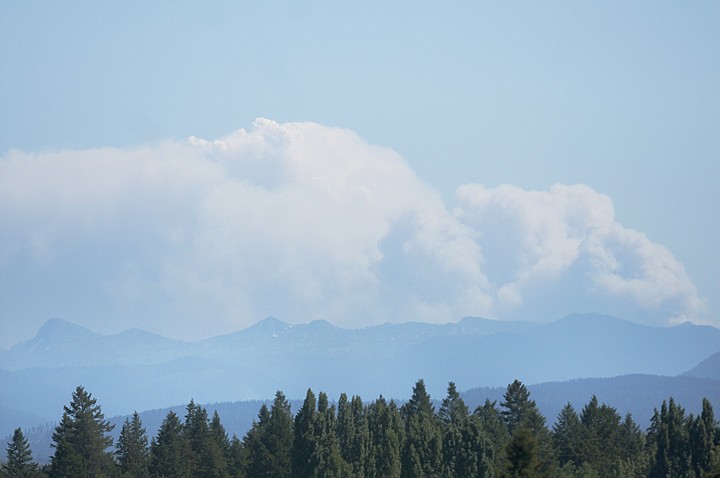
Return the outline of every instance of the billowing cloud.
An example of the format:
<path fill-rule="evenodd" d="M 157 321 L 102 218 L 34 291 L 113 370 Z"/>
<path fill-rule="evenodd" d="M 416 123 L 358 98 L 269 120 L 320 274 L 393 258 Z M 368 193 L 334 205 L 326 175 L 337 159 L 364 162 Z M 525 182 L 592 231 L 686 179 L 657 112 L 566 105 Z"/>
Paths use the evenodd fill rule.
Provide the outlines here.
<path fill-rule="evenodd" d="M 271 314 L 291 322 L 324 319 L 346 326 L 404 320 L 449 321 L 468 315 L 533 319 L 586 310 L 617 313 L 663 322 L 673 318 L 698 318 L 704 304 L 690 278 L 668 249 L 615 222 L 612 200 L 584 185 L 554 185 L 550 191 L 527 191 L 509 185 L 491 189 L 476 185 L 461 185 L 450 207 L 392 150 L 367 144 L 353 132 L 311 123 L 279 123 L 259 118 L 248 132 L 242 129 L 220 140 L 188 139 L 135 148 L 29 153 L 14 151 L 0 159 L 0 274 L 2 323 L 11 324 L 60 316 L 102 329 L 119 328 L 114 321 L 185 338 L 231 331 Z"/>

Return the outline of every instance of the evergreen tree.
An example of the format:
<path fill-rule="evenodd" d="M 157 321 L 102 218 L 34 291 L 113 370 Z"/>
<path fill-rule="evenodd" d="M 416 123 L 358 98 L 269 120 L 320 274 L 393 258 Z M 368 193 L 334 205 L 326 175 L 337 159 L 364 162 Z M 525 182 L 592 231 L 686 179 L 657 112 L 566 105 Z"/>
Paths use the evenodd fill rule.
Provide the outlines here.
<path fill-rule="evenodd" d="M 494 463 L 495 459 L 493 445 L 483 429 L 480 419 L 474 415 L 466 418 L 456 425 L 448 426 L 444 432 L 442 449 L 443 459 L 443 471 L 442 476 L 450 478 L 478 477 L 480 478 L 494 476 L 495 467 Z"/>
<path fill-rule="evenodd" d="M 145 428 L 144 429 L 139 415 L 136 411 L 132 416 L 132 420 L 126 419 L 123 425 L 116 447 L 116 455 L 119 467 L 122 473 L 126 476 L 136 478 L 144 478 L 149 477 L 149 458 L 148 439 Z"/>
<path fill-rule="evenodd" d="M 485 402 L 482 406 L 478 406 L 473 413 L 484 433 L 489 439 L 493 449 L 492 456 L 492 469 L 495 472 L 490 475 L 495 476 L 506 468 L 506 456 L 505 452 L 510 439 L 508 430 L 496 406 L 496 402 L 490 402 L 487 398 Z"/>
<path fill-rule="evenodd" d="M 169 478 L 173 477 L 182 478 L 190 478 L 191 472 L 188 461 L 189 449 L 183 436 L 183 425 L 175 412 L 170 411 L 163 421 L 158 431 L 156 438 L 153 438 L 150 449 L 150 469 L 152 476 Z"/>
<path fill-rule="evenodd" d="M 271 477 L 286 478 L 291 475 L 293 436 L 293 419 L 289 403 L 282 392 L 277 391 L 270 411 L 263 403 L 258 418 L 253 424 L 245 439 L 245 447 L 248 452 L 248 475 L 254 477 Z"/>
<path fill-rule="evenodd" d="M 329 404 L 327 395 L 321 391 L 318 396 L 317 419 L 315 423 L 314 439 L 316 444 L 311 460 L 313 469 L 313 477 L 341 478 L 345 477 L 349 474 L 350 468 L 341 455 L 339 441 L 337 435 L 336 424 L 335 407 Z"/>
<path fill-rule="evenodd" d="M 677 477 L 689 477 L 693 476 L 687 420 L 684 414 L 684 409 L 677 405 L 671 397 L 668 402 L 663 401 L 660 411 L 655 410 L 648 435 L 654 450 L 654 459 L 651 466 L 649 476 L 651 478 L 663 478 L 668 476 Z"/>
<path fill-rule="evenodd" d="M 353 396 L 349 402 L 347 396 L 344 392 L 340 397 L 338 404 L 338 413 L 337 428 L 341 454 L 343 458 L 352 468 L 351 476 L 360 478 L 365 476 L 369 453 L 370 441 L 368 422 L 362 401 L 359 396 Z"/>
<path fill-rule="evenodd" d="M 438 412 L 438 417 L 443 424 L 447 425 L 458 425 L 464 421 L 467 417 L 469 412 L 468 408 L 457 391 L 454 382 L 449 382 L 447 390 L 447 395 L 444 399 Z"/>
<path fill-rule="evenodd" d="M 4 476 L 11 478 L 34 478 L 39 476 L 39 470 L 37 465 L 32 458 L 32 453 L 26 438 L 20 428 L 16 428 L 10 441 L 8 442 L 6 450 L 6 460 L 0 467 L 0 473 Z"/>
<path fill-rule="evenodd" d="M 508 466 L 505 475 L 510 478 L 531 478 L 539 476 L 540 464 L 538 457 L 538 451 L 537 442 L 532 431 L 528 428 L 524 427 L 516 429 L 507 448 Z"/>
<path fill-rule="evenodd" d="M 204 407 L 196 404 L 191 400 L 187 407 L 182 435 L 188 447 L 189 455 L 189 468 L 193 477 L 200 478 L 223 478 L 228 477 L 225 451 L 221 449 L 221 444 L 216 443 L 210 428 L 210 424 L 207 411 Z"/>
<path fill-rule="evenodd" d="M 53 434 L 53 445 L 55 452 L 51 460 L 50 477 L 98 477 L 111 476 L 115 470 L 115 464 L 111 454 L 106 450 L 113 445 L 109 432 L 114 428 L 105 419 L 100 407 L 96 402 L 95 398 L 82 387 L 78 386 L 72 395 L 72 399 L 69 406 L 64 406 L 64 412 L 60 423 Z"/>
<path fill-rule="evenodd" d="M 525 385 L 516 380 L 508 385 L 504 397 L 504 401 L 500 403 L 504 410 L 500 412 L 512 439 L 515 431 L 521 428 L 529 430 L 534 439 L 540 465 L 540 472 L 544 475 L 555 475 L 555 467 L 557 463 L 554 453 L 552 438 L 549 431 L 545 425 L 545 419 L 539 411 L 534 400 L 530 400 L 530 394 Z"/>
<path fill-rule="evenodd" d="M 401 451 L 403 439 L 403 428 L 401 415 L 396 405 L 392 400 L 389 405 L 381 395 L 376 401 L 369 405 L 366 413 L 369 433 L 369 447 L 366 474 L 367 478 L 399 478 L 401 471 Z"/>
<path fill-rule="evenodd" d="M 621 442 L 621 418 L 615 409 L 604 404 L 598 405 L 598 398 L 594 395 L 588 404 L 584 407 L 580 418 L 583 426 L 584 460 L 596 470 L 601 478 L 606 477 L 611 478 L 616 475 L 615 466 L 617 460 L 625 458 L 625 452 L 620 448 Z"/>
<path fill-rule="evenodd" d="M 405 422 L 405 440 L 401 460 L 401 477 L 406 478 L 413 478 L 432 477 L 440 474 L 442 467 L 442 438 L 440 425 L 435 416 L 433 406 L 422 379 L 414 386 L 411 398 L 401 409 Z"/>
<path fill-rule="evenodd" d="M 207 465 L 204 476 L 222 478 L 229 477 L 228 465 L 230 456 L 230 441 L 224 427 L 221 422 L 218 412 L 215 410 L 209 424 L 209 443 L 207 447 L 207 453 L 206 457 Z"/>
<path fill-rule="evenodd" d="M 571 462 L 575 467 L 581 466 L 584 459 L 583 426 L 577 413 L 571 404 L 567 403 L 558 416 L 558 418 L 553 426 L 553 442 L 560 466 L 562 467 Z"/>
<path fill-rule="evenodd" d="M 313 476 L 313 465 L 311 460 L 315 453 L 316 444 L 315 435 L 315 423 L 317 419 L 316 404 L 316 396 L 309 388 L 302 406 L 295 417 L 294 428 L 294 436 L 292 454 L 292 478 L 305 478 Z"/>
<path fill-rule="evenodd" d="M 248 454 L 239 438 L 234 434 L 230 442 L 230 450 L 228 466 L 230 476 L 234 478 L 245 478 L 252 475 L 247 475 L 248 459 Z M 290 476 L 288 475 L 280 475 L 278 476 Z M 288 467 L 288 474 L 289 472 L 289 465 Z"/>
<path fill-rule="evenodd" d="M 627 413 L 621 425 L 618 439 L 619 443 L 618 447 L 620 454 L 616 462 L 615 468 L 616 474 L 619 478 L 626 478 L 647 477 L 649 469 L 649 460 L 645 450 L 645 438 L 643 432 L 633 419 L 631 414 Z"/>
<path fill-rule="evenodd" d="M 698 417 L 691 421 L 690 436 L 690 441 L 693 469 L 695 473 L 698 477 L 711 470 L 713 450 L 718 441 L 718 426 L 715 420 L 712 406 L 709 400 L 705 398 L 702 403 L 702 412 Z"/>
<path fill-rule="evenodd" d="M 531 410 L 536 410 L 536 405 L 534 400 L 530 400 L 530 394 L 525 385 L 517 379 L 508 385 L 504 397 L 504 401 L 500 403 L 504 409 L 500 413 L 511 435 L 516 429 L 527 425 L 527 421 Z"/>

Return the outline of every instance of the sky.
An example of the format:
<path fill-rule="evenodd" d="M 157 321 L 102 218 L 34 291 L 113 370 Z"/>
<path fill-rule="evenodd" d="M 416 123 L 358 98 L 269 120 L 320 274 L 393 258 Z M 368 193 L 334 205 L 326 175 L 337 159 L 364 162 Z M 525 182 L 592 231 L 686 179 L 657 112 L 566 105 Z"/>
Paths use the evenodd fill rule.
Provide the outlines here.
<path fill-rule="evenodd" d="M 269 315 L 291 323 L 322 319 L 343 327 L 412 320 L 448 323 L 467 315 L 548 322 L 574 312 L 601 312 L 644 323 L 666 326 L 686 320 L 720 326 L 720 257 L 715 242 L 720 233 L 720 31 L 718 2 L 333 2 L 311 1 L 233 2 L 16 2 L 0 0 L 0 348 L 28 339 L 49 317 L 60 317 L 106 334 L 134 327 L 188 340 L 239 330 Z"/>

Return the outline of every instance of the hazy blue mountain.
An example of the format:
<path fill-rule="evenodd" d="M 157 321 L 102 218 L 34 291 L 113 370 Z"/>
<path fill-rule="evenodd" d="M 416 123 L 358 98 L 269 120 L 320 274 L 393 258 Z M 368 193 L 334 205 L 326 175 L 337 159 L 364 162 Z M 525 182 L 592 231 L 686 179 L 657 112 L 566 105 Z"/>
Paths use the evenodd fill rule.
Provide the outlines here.
<path fill-rule="evenodd" d="M 33 338 L 0 354 L 0 408 L 42 417 L 59 417 L 70 393 L 80 383 L 96 396 L 108 415 L 186 403 L 191 398 L 204 403 L 270 398 L 280 388 L 289 398 L 303 397 L 308 387 L 336 396 L 343 392 L 369 397 L 406 397 L 417 379 L 423 377 L 432 396 L 442 396 L 450 379 L 462 390 L 477 386 L 504 386 L 517 377 L 530 384 L 590 377 L 610 377 L 629 374 L 680 375 L 720 349 L 720 329 L 686 324 L 673 327 L 651 327 L 605 316 L 590 314 L 572 316 L 551 323 L 503 322 L 479 318 L 464 318 L 461 322 L 439 325 L 419 323 L 386 324 L 358 329 L 342 329 L 322 320 L 293 326 L 271 317 L 241 331 L 196 342 L 176 341 L 135 329 L 106 337 L 60 319 L 50 319 Z"/>
<path fill-rule="evenodd" d="M 684 373 L 684 375 L 688 376 L 720 380 L 720 352 L 717 352 L 690 370 Z"/>
<path fill-rule="evenodd" d="M 35 337 L 14 346 L 9 350 L 3 350 L 0 354 L 0 368 L 7 370 L 17 370 L 32 367 L 56 367 L 123 364 L 131 365 L 140 364 L 160 363 L 188 354 L 188 344 L 137 329 L 130 329 L 117 334 L 107 336 L 95 333 L 85 328 L 58 318 L 51 318 L 41 327 Z"/>

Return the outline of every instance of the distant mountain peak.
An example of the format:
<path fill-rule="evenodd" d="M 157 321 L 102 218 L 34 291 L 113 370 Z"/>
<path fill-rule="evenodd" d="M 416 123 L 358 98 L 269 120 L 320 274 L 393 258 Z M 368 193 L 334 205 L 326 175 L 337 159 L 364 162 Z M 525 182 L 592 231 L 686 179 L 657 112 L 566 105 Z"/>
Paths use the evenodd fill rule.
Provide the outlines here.
<path fill-rule="evenodd" d="M 269 316 L 246 329 L 249 330 L 266 333 L 278 333 L 290 327 L 290 324 L 284 322 L 272 316 Z"/>
<path fill-rule="evenodd" d="M 49 319 L 41 326 L 36 335 L 36 338 L 41 339 L 74 336 L 93 336 L 97 335 L 89 329 L 84 327 L 60 318 L 55 317 Z"/>

